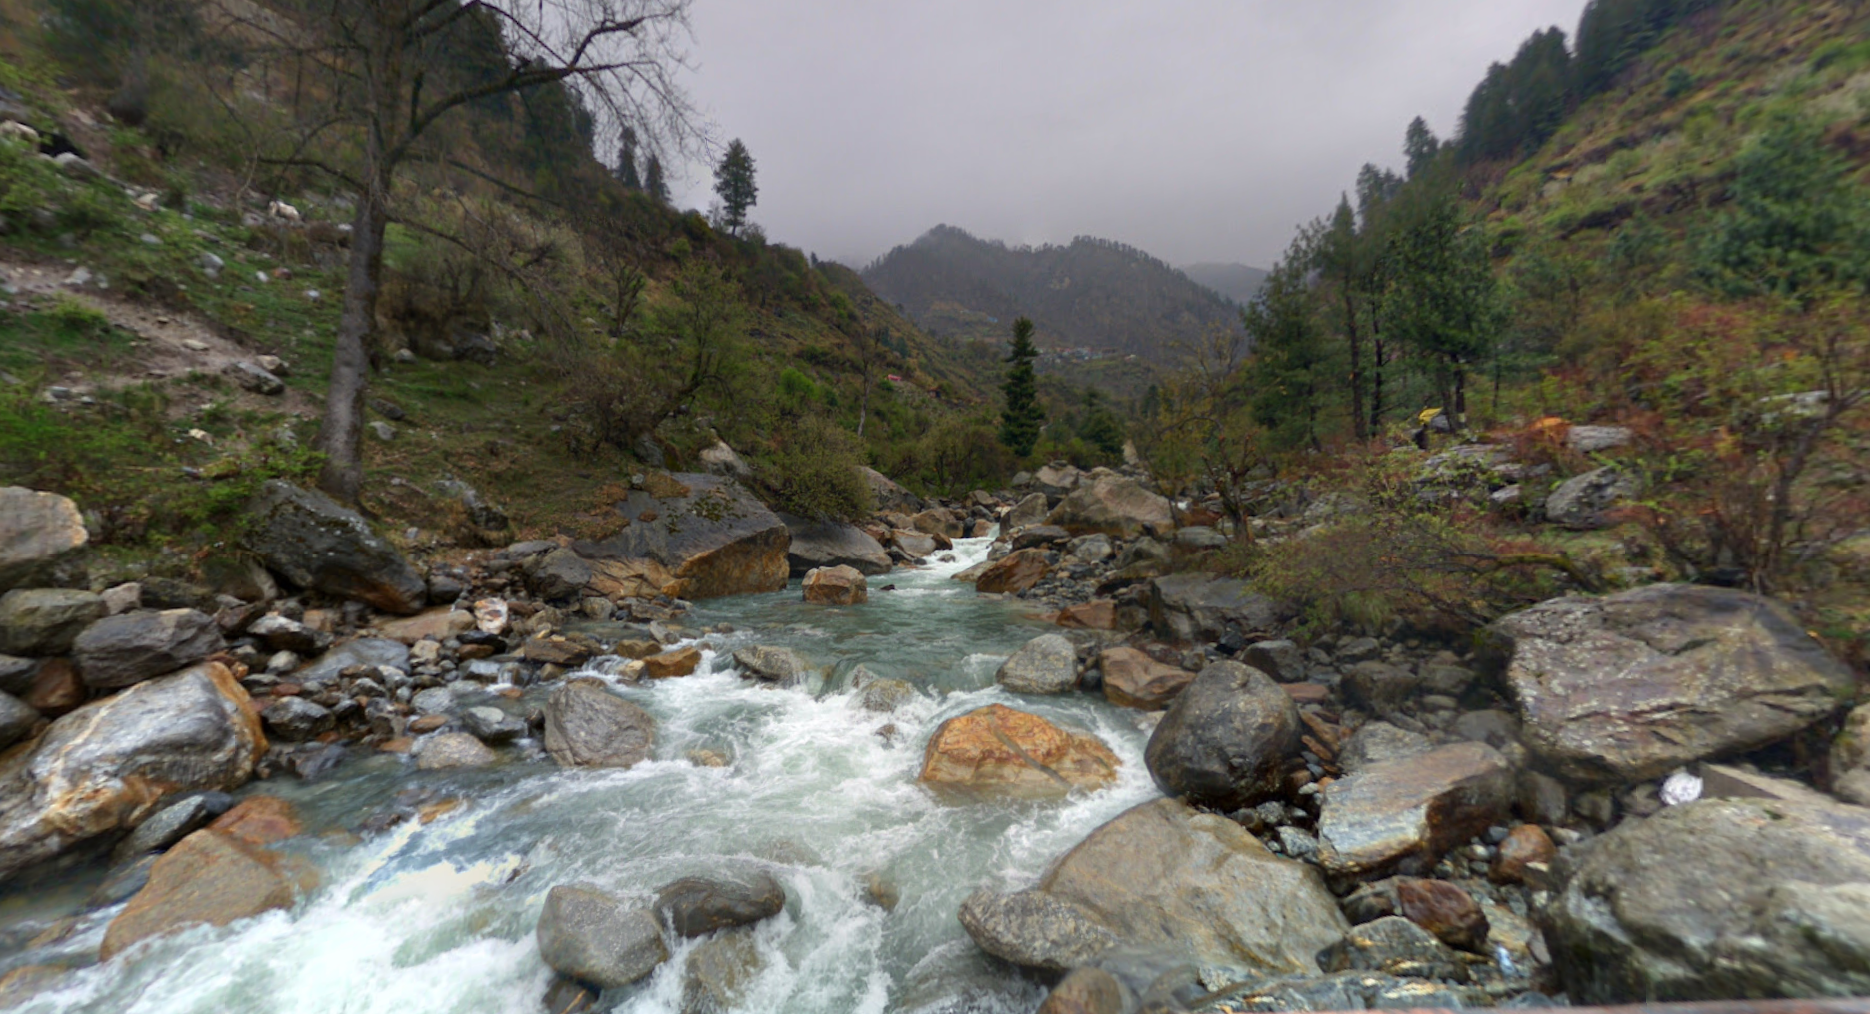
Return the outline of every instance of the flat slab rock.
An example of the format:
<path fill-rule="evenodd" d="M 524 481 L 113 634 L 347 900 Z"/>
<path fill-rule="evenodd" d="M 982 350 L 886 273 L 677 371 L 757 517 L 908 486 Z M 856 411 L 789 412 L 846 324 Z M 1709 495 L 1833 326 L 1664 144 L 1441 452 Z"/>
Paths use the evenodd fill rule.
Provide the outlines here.
<path fill-rule="evenodd" d="M 1577 780 L 1628 782 L 1659 777 L 1687 763 L 1756 748 L 1784 738 L 1835 713 L 1854 691 L 1853 674 L 1805 632 L 1783 603 L 1737 590 L 1661 583 L 1601 598 L 1573 597 L 1546 602 L 1501 619 L 1489 628 L 1495 653 L 1505 660 L 1505 681 L 1519 708 L 1525 744 L 1561 775 Z"/>
<path fill-rule="evenodd" d="M 1319 862 L 1326 872 L 1335 875 L 1365 876 L 1391 870 L 1408 873 L 1424 872 L 1450 849 L 1506 819 L 1513 798 L 1515 782 L 1512 767 L 1500 753 L 1484 743 L 1453 744 L 1420 755 L 1375 763 L 1326 786 L 1319 824 Z"/>
<path fill-rule="evenodd" d="M 579 556 L 590 560 L 653 559 L 668 569 L 676 581 L 668 593 L 682 598 L 697 599 L 784 589 L 791 572 L 788 555 L 791 536 L 784 522 L 737 482 L 725 477 L 694 473 L 655 476 L 647 489 L 631 491 L 628 497 L 613 504 L 613 510 L 628 523 L 620 533 L 600 541 L 580 540 L 571 547 Z"/>
<path fill-rule="evenodd" d="M 876 539 L 855 525 L 833 521 L 816 521 L 785 514 L 778 514 L 789 531 L 790 543 L 787 554 L 791 577 L 801 577 L 814 568 L 840 565 L 853 567 L 866 576 L 875 576 L 889 572 L 893 564 L 886 550 Z"/>

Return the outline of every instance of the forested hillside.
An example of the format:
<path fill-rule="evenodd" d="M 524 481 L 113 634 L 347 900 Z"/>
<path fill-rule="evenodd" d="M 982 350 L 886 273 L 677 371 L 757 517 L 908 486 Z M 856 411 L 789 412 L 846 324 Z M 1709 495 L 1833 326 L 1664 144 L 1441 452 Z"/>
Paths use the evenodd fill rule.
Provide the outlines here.
<path fill-rule="evenodd" d="M 1041 347 L 1089 349 L 1099 353 L 1134 354 L 1156 363 L 1175 362 L 1211 329 L 1238 329 L 1238 310 L 1222 297 L 1140 250 L 1110 241 L 1081 236 L 1065 246 L 1015 247 L 974 237 L 961 229 L 939 225 L 909 245 L 897 247 L 864 269 L 863 277 L 880 296 L 898 305 L 931 335 L 947 338 L 991 337 L 1004 341 L 1007 323 L 1020 314 L 1034 319 Z"/>
<path fill-rule="evenodd" d="M 1252 300 L 1263 287 L 1268 273 L 1263 269 L 1236 263 L 1203 262 L 1181 266 L 1179 270 L 1195 282 L 1237 303 L 1244 305 Z"/>

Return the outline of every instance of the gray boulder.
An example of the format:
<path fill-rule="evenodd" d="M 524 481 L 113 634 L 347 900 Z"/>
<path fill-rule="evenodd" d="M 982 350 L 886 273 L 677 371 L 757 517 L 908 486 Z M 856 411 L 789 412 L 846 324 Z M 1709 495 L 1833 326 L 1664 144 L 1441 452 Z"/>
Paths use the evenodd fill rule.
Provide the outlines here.
<path fill-rule="evenodd" d="M 620 988 L 642 979 L 670 957 L 656 917 L 648 908 L 631 908 L 613 896 L 587 883 L 555 886 L 548 893 L 535 932 L 543 961 L 561 975 L 603 989 Z"/>
<path fill-rule="evenodd" d="M 1061 634 L 1045 634 L 1033 639 L 1016 651 L 996 672 L 995 681 L 1009 691 L 1025 694 L 1058 694 L 1072 689 L 1077 683 L 1077 653 L 1071 642 Z"/>
<path fill-rule="evenodd" d="M 89 703 L 56 720 L 30 748 L 10 753 L 0 765 L 0 882 L 72 847 L 138 824 L 173 795 L 199 790 L 231 791 L 245 782 L 266 745 L 258 719 L 248 708 L 248 696 L 225 667 L 211 661 L 176 674 L 139 683 L 116 695 Z"/>
<path fill-rule="evenodd" d="M 1261 671 L 1234 661 L 1221 661 L 1209 666 L 1175 699 L 1149 739 L 1144 758 L 1153 778 L 1166 794 L 1226 812 L 1252 806 L 1279 794 L 1286 761 L 1299 749 L 1300 719 L 1292 698 Z"/>
<path fill-rule="evenodd" d="M 113 860 L 120 863 L 166 849 L 193 832 L 205 826 L 233 805 L 232 798 L 222 792 L 193 793 L 158 811 L 138 825 L 112 852 Z"/>
<path fill-rule="evenodd" d="M 1596 1004 L 1745 998 L 1862 996 L 1870 993 L 1870 809 L 1807 797 L 1803 799 L 1710 799 L 1667 808 L 1646 820 L 1627 822 L 1588 844 L 1548 912 L 1546 934 L 1561 978 L 1573 1002 Z"/>
<path fill-rule="evenodd" d="M 83 547 L 88 540 L 88 533 L 76 504 L 68 498 L 56 494 L 9 486 L 0 488 L 0 593 L 18 587 L 44 576 L 61 558 Z"/>
<path fill-rule="evenodd" d="M 96 688 L 119 688 L 187 666 L 225 648 L 222 632 L 211 616 L 191 608 L 126 613 L 101 619 L 84 630 L 73 644 L 73 658 L 86 685 Z"/>
<path fill-rule="evenodd" d="M 1525 745 L 1562 776 L 1581 781 L 1630 782 L 1658 777 L 1691 762 L 1749 750 L 1780 740 L 1832 715 L 1855 690 L 1853 673 L 1809 636 L 1784 604 L 1742 591 L 1663 583 L 1599 598 L 1573 597 L 1546 602 L 1496 621 L 1489 630 L 1495 661 L 1504 660 L 1504 682 L 1517 703 Z"/>
<path fill-rule="evenodd" d="M 753 924 L 776 915 L 784 908 L 787 893 L 778 881 L 762 871 L 750 870 L 733 877 L 689 877 L 667 884 L 658 892 L 653 909 L 680 936 L 689 938 L 702 936 L 719 930 Z"/>
<path fill-rule="evenodd" d="M 68 652 L 77 636 L 85 627 L 107 615 L 107 606 L 102 596 L 88 591 L 53 588 L 15 589 L 0 596 L 0 649 L 10 653 L 32 656 L 56 655 Z"/>
<path fill-rule="evenodd" d="M 1287 683 L 1302 682 L 1306 677 L 1308 669 L 1303 649 L 1288 639 L 1272 639 L 1249 644 L 1242 655 L 1243 662 L 1266 673 L 1278 682 Z"/>
<path fill-rule="evenodd" d="M 41 716 L 36 710 L 10 694 L 0 692 L 0 750 L 28 737 Z"/>
<path fill-rule="evenodd" d="M 293 674 L 294 681 L 301 683 L 328 682 L 337 678 L 344 669 L 354 666 L 382 666 L 408 670 L 409 647 L 396 640 L 385 638 L 360 638 L 342 644 L 330 650 L 316 662 L 302 668 Z"/>
<path fill-rule="evenodd" d="M 1425 735 L 1398 727 L 1382 721 L 1371 721 L 1360 726 L 1345 742 L 1339 754 L 1339 765 L 1346 774 L 1352 774 L 1380 763 L 1405 759 L 1427 753 L 1434 747 Z"/>
<path fill-rule="evenodd" d="M 1036 887 L 1010 895 L 978 891 L 963 904 L 962 924 L 985 952 L 1026 967 L 1060 971 L 1087 964 L 1120 947 L 1127 957 L 1150 956 L 1173 965 L 1191 963 L 1255 974 L 1316 973 L 1318 951 L 1342 938 L 1349 926 L 1313 866 L 1276 857 L 1236 823 L 1171 800 L 1157 800 L 1135 807 L 1104 825 L 1054 863 Z"/>
<path fill-rule="evenodd" d="M 1001 522 L 1003 530 L 1011 532 L 1026 527 L 1042 524 L 1049 512 L 1049 504 L 1045 493 L 1032 493 L 1020 500 L 1014 507 L 1010 509 Z"/>
<path fill-rule="evenodd" d="M 922 510 L 922 503 L 920 499 L 886 476 L 872 468 L 862 467 L 859 472 L 871 489 L 876 507 L 880 511 L 896 511 L 911 514 Z"/>
<path fill-rule="evenodd" d="M 1386 916 L 1357 926 L 1341 941 L 1326 949 L 1319 960 L 1327 972 L 1360 971 L 1375 972 L 1406 978 L 1467 982 L 1470 978 L 1469 970 L 1454 950 L 1425 929 L 1400 916 Z"/>
<path fill-rule="evenodd" d="M 743 1008 L 747 989 L 762 967 L 762 959 L 751 931 L 741 930 L 721 934 L 694 947 L 684 962 L 681 1014 L 726 1014 Z"/>
<path fill-rule="evenodd" d="M 601 681 L 589 678 L 572 680 L 552 692 L 545 708 L 544 747 L 560 766 L 628 768 L 647 758 L 654 741 L 654 719 L 642 708 L 613 694 Z"/>
<path fill-rule="evenodd" d="M 462 709 L 459 716 L 461 722 L 468 732 L 484 743 L 495 745 L 510 743 L 526 735 L 529 727 L 523 718 L 510 715 L 498 708 L 484 705 Z"/>
<path fill-rule="evenodd" d="M 791 539 L 787 556 L 791 577 L 801 577 L 810 570 L 822 567 L 850 566 L 868 577 L 887 573 L 893 565 L 888 553 L 877 540 L 855 525 L 833 521 L 815 521 L 780 513 Z"/>
<path fill-rule="evenodd" d="M 1246 581 L 1197 572 L 1160 576 L 1150 582 L 1147 603 L 1151 626 L 1160 637 L 1180 643 L 1212 642 L 1231 631 L 1244 637 L 1269 636 L 1277 630 L 1288 611 L 1273 599 L 1254 592 Z"/>
<path fill-rule="evenodd" d="M 295 695 L 276 699 L 261 711 L 261 718 L 270 734 L 282 740 L 303 742 L 331 729 L 335 724 L 335 717 L 330 710 L 312 701 Z"/>
<path fill-rule="evenodd" d="M 385 612 L 408 615 L 421 611 L 426 599 L 426 583 L 402 555 L 372 531 L 361 516 L 318 493 L 307 491 L 280 480 L 266 482 L 249 507 L 251 519 L 247 546 L 273 570 L 300 587 L 365 602 Z"/>
<path fill-rule="evenodd" d="M 733 657 L 734 662 L 753 678 L 784 685 L 793 685 L 806 676 L 810 668 L 802 656 L 792 649 L 779 647 L 759 645 L 735 650 Z"/>
<path fill-rule="evenodd" d="M 1613 467 L 1606 466 L 1574 477 L 1561 484 L 1548 495 L 1544 505 L 1544 516 L 1549 523 L 1575 530 L 1588 530 L 1602 527 L 1605 523 L 1604 512 L 1617 503 L 1637 494 L 1638 487 L 1634 480 L 1624 475 Z"/>
<path fill-rule="evenodd" d="M 268 614 L 256 620 L 246 628 L 246 634 L 260 640 L 272 651 L 289 651 L 302 656 L 315 656 L 330 648 L 333 638 L 331 634 L 309 628 L 300 622 L 278 614 Z"/>
<path fill-rule="evenodd" d="M 1151 491 L 1135 479 L 1112 474 L 1102 476 L 1071 491 L 1047 517 L 1046 523 L 1066 528 L 1073 536 L 1100 532 L 1118 538 L 1133 539 L 1145 534 L 1167 537 L 1172 536 L 1175 528 L 1171 504 L 1167 499 Z"/>
<path fill-rule="evenodd" d="M 1332 875 L 1365 877 L 1386 872 L 1419 873 L 1432 867 L 1445 852 L 1494 825 L 1505 823 L 1515 794 L 1514 770 L 1500 753 L 1484 743 L 1453 744 L 1419 755 L 1375 763 L 1326 786 L 1318 825 L 1320 865 Z"/>
<path fill-rule="evenodd" d="M 729 478 L 694 473 L 663 475 L 612 506 L 618 516 L 630 522 L 619 534 L 600 541 L 580 540 L 571 547 L 587 561 L 653 559 L 667 569 L 675 579 L 666 592 L 683 598 L 698 599 L 784 589 L 790 574 L 787 553 L 791 537 L 784 523 L 744 487 Z"/>
<path fill-rule="evenodd" d="M 416 767 L 420 770 L 437 770 L 484 767 L 496 763 L 497 755 L 472 734 L 465 732 L 443 732 L 424 739 L 415 750 Z"/>
<path fill-rule="evenodd" d="M 243 360 L 229 364 L 224 371 L 239 387 L 250 392 L 268 396 L 279 395 L 285 393 L 286 385 L 280 378 L 257 364 Z"/>
<path fill-rule="evenodd" d="M 593 571 L 589 563 L 570 549 L 558 548 L 530 560 L 526 566 L 526 580 L 529 589 L 540 599 L 548 601 L 560 601 L 580 596 L 593 577 Z"/>

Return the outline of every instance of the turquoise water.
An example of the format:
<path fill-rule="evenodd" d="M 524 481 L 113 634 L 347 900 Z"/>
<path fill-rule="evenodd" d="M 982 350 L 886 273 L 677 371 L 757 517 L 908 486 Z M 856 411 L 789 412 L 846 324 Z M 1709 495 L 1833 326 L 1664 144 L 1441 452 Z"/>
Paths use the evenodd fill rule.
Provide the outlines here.
<path fill-rule="evenodd" d="M 738 1009 L 751 1012 L 1031 1011 L 1043 992 L 983 960 L 955 920 L 961 898 L 982 883 L 1023 886 L 1097 825 L 1156 792 L 1140 759 L 1146 733 L 1137 716 L 1089 696 L 1014 698 L 991 684 L 1004 656 L 1042 630 L 1023 604 L 980 599 L 951 575 L 986 556 L 987 540 L 964 540 L 946 563 L 871 579 L 870 603 L 845 609 L 804 605 L 797 590 L 702 603 L 689 623 L 694 629 L 730 623 L 736 632 L 700 638 L 709 651 L 698 675 L 620 690 L 659 722 L 654 759 L 628 771 L 565 772 L 546 761 L 520 761 L 472 773 L 414 773 L 400 757 L 371 757 L 309 787 L 283 778 L 256 788 L 289 796 L 300 806 L 312 833 L 290 846 L 320 869 L 321 886 L 295 908 L 221 929 L 197 928 L 77 973 L 21 1010 L 223 1014 L 227 1012 L 536 1014 L 549 979 L 531 932 L 548 888 L 579 879 L 641 896 L 680 876 L 749 863 L 769 870 L 788 888 L 787 910 L 756 930 L 761 966 Z M 941 720 L 998 701 L 1096 733 L 1125 763 L 1112 788 L 1054 803 L 945 804 L 915 783 L 927 737 Z M 779 689 L 751 684 L 731 672 L 731 650 L 751 643 L 790 646 L 827 672 L 809 688 Z M 362 840 L 343 832 L 411 786 L 463 803 L 427 825 L 410 822 Z M 679 1011 L 687 943 L 649 979 L 605 997 L 605 1009 L 644 1014 Z M 859 664 L 879 676 L 905 679 L 921 690 L 918 699 L 887 715 L 862 710 L 847 685 L 849 669 Z M 75 952 L 96 944 L 112 911 L 90 916 L 64 946 Z M 724 768 L 697 764 L 690 754 L 706 750 L 728 758 Z M 874 885 L 900 898 L 887 910 L 871 898 Z"/>

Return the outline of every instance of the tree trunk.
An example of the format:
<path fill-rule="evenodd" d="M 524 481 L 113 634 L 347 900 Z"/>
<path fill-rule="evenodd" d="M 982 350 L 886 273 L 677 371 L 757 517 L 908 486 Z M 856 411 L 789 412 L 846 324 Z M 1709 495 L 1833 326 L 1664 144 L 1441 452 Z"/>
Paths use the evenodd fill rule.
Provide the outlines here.
<path fill-rule="evenodd" d="M 326 457 L 317 485 L 326 493 L 344 504 L 356 504 L 361 489 L 362 471 L 359 446 L 363 421 L 364 394 L 368 377 L 367 340 L 374 330 L 386 221 L 389 184 L 386 172 L 378 171 L 370 181 L 370 192 L 360 195 L 351 238 L 351 251 L 342 312 L 327 393 L 325 413 L 315 445 Z"/>
<path fill-rule="evenodd" d="M 1351 412 L 1355 437 L 1361 442 L 1368 440 L 1371 433 L 1364 414 L 1364 382 L 1362 374 L 1362 337 L 1358 331 L 1356 302 L 1348 279 L 1343 285 L 1344 293 L 1343 298 L 1349 356 L 1349 379 L 1352 401 Z"/>
<path fill-rule="evenodd" d="M 1373 434 L 1381 432 L 1381 421 L 1384 410 L 1384 343 L 1379 329 L 1373 335 L 1372 387 L 1369 418 L 1369 431 Z"/>

